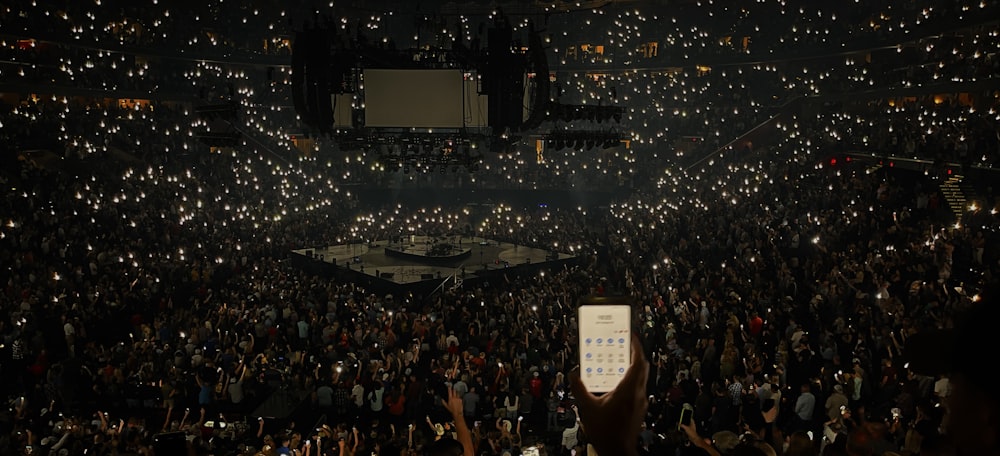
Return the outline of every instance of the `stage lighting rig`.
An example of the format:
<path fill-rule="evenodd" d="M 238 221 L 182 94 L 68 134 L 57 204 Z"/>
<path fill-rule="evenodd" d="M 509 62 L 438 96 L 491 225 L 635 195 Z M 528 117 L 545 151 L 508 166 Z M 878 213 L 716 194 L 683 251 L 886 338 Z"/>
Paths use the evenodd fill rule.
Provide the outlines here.
<path fill-rule="evenodd" d="M 305 125 L 336 140 L 342 149 L 359 146 L 356 137 L 371 137 L 377 143 L 389 137 L 404 137 L 417 133 L 432 132 L 473 139 L 485 149 L 502 151 L 521 138 L 517 133 L 542 124 L 549 101 L 549 72 L 540 35 L 529 23 L 527 40 L 515 35 L 513 25 L 501 11 L 492 16 L 485 47 L 455 41 L 448 47 L 427 46 L 404 49 L 379 45 L 378 41 L 345 36 L 337 23 L 319 25 L 296 32 L 292 56 L 292 98 L 296 112 Z"/>

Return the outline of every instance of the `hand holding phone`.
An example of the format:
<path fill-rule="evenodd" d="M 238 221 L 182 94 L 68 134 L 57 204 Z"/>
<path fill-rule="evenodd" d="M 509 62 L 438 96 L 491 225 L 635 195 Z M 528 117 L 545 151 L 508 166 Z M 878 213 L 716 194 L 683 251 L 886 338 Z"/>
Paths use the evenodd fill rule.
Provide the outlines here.
<path fill-rule="evenodd" d="M 623 378 L 630 365 L 631 359 L 631 308 L 627 300 L 602 297 L 591 297 L 584 300 L 578 310 L 580 358 L 579 362 L 581 379 L 591 393 L 605 393 L 613 390 Z"/>
<path fill-rule="evenodd" d="M 630 364 L 622 380 L 615 388 L 613 394 L 596 395 L 587 390 L 579 368 L 574 368 L 570 373 L 570 383 L 579 411 L 577 416 L 584 429 L 601 429 L 602 431 L 591 437 L 591 443 L 599 454 L 624 454 L 626 449 L 635 447 L 636 436 L 644 421 L 649 404 L 646 389 L 650 366 L 642 349 L 642 344 L 637 335 L 631 334 L 631 343 Z"/>
<path fill-rule="evenodd" d="M 678 423 L 678 430 L 682 429 L 682 425 L 685 426 L 690 426 L 693 413 L 693 409 L 692 405 L 688 403 L 683 403 L 682 408 Z"/>

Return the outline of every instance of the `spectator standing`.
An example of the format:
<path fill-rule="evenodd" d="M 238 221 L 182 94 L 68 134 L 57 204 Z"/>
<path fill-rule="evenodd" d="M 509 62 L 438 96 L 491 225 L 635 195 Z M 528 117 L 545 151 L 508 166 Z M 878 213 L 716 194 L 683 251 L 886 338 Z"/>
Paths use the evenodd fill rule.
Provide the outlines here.
<path fill-rule="evenodd" d="M 330 410 L 333 404 L 334 389 L 326 382 L 322 382 L 316 389 L 314 397 L 316 406 L 322 410 Z"/>
<path fill-rule="evenodd" d="M 522 418 L 527 419 L 531 417 L 531 413 L 534 405 L 534 396 L 531 394 L 528 386 L 524 386 L 518 399 L 518 405 L 517 418 Z M 508 416 L 508 419 L 514 419 L 514 417 Z M 536 371 L 535 375 L 537 375 Z"/>
<path fill-rule="evenodd" d="M 546 420 L 546 429 L 550 431 L 557 430 L 558 428 L 558 412 L 560 405 L 560 400 L 555 389 L 549 392 L 546 402 L 547 419 Z"/>
<path fill-rule="evenodd" d="M 815 411 L 816 399 L 811 390 L 811 385 L 808 383 L 803 383 L 800 389 L 800 393 L 796 400 L 794 408 L 794 417 L 793 430 L 810 431 L 813 427 L 813 419 Z"/>
<path fill-rule="evenodd" d="M 385 397 L 385 388 L 381 380 L 375 380 L 372 385 L 367 397 L 369 404 L 369 408 L 373 416 L 377 418 L 383 412 Z"/>
<path fill-rule="evenodd" d="M 569 453 L 577 447 L 579 443 L 578 438 L 578 432 L 580 428 L 580 420 L 578 416 L 569 427 L 565 428 L 562 432 L 561 445 L 564 450 L 564 453 Z"/>
<path fill-rule="evenodd" d="M 849 405 L 849 401 L 843 391 L 843 385 L 837 384 L 833 386 L 833 391 L 825 402 L 825 407 L 827 419 L 830 421 L 834 421 L 838 419 L 847 408 Z"/>
<path fill-rule="evenodd" d="M 744 390 L 743 386 L 740 380 L 740 376 L 736 374 L 732 376 L 731 381 L 728 386 L 728 391 L 732 401 L 732 405 L 737 407 L 742 404 L 742 398 Z"/>
<path fill-rule="evenodd" d="M 355 382 L 351 390 L 351 394 L 353 409 L 352 416 L 357 416 L 363 409 L 365 405 L 365 389 L 363 385 L 359 382 Z"/>
<path fill-rule="evenodd" d="M 463 415 L 470 426 L 475 420 L 478 405 L 481 399 L 475 386 L 471 386 L 468 391 L 462 396 L 463 410 Z"/>

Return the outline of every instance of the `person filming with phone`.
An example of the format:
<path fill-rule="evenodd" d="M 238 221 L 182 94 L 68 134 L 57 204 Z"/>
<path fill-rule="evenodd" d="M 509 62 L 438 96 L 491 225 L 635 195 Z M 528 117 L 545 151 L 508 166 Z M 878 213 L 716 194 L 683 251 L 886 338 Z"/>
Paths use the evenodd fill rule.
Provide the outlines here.
<path fill-rule="evenodd" d="M 580 376 L 579 369 L 574 369 L 570 374 L 571 389 L 577 402 L 580 430 L 598 456 L 616 455 L 639 456 L 638 441 L 649 403 L 646 388 L 650 368 L 639 339 L 634 333 L 631 337 L 631 360 L 623 378 L 611 391 L 598 395 L 589 391 Z M 735 439 L 725 442 L 726 452 L 720 451 L 712 441 L 699 435 L 696 425 L 690 418 L 685 421 L 683 413 L 678 425 L 692 444 L 711 456 L 721 456 L 725 454 L 760 455 L 774 454 L 773 448 L 762 442 L 741 442 L 738 436 L 730 432 Z"/>

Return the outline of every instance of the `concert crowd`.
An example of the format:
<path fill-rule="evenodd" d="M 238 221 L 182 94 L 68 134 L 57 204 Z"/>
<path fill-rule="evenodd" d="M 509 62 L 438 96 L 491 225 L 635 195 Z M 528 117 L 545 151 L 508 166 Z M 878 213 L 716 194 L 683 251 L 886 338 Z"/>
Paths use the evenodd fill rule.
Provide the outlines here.
<path fill-rule="evenodd" d="M 478 172 L 405 173 L 382 170 L 370 152 L 339 150 L 320 136 L 303 142 L 287 94 L 287 71 L 244 64 L 286 58 L 290 51 L 279 37 L 302 21 L 273 1 L 256 9 L 212 2 L 186 12 L 153 2 L 142 7 L 16 1 L 0 14 L 3 41 L 0 186 L 0 365 L 6 405 L 0 413 L 0 454 L 421 455 L 458 433 L 459 419 L 470 428 L 475 455 L 584 455 L 589 438 L 579 421 L 569 375 L 578 362 L 576 308 L 586 296 L 627 296 L 633 303 L 634 329 L 651 364 L 648 411 L 635 443 L 640 454 L 705 454 L 695 439 L 726 455 L 749 441 L 764 455 L 846 455 L 850 432 L 863 428 L 875 436 L 868 454 L 948 454 L 948 376 L 927 377 L 909 370 L 901 348 L 916 331 L 947 326 L 998 273 L 997 195 L 989 179 L 1000 148 L 1000 98 L 984 86 L 998 76 L 997 34 L 972 13 L 995 14 L 998 2 L 911 2 L 902 10 L 877 2 L 834 11 L 804 3 L 755 35 L 775 12 L 774 1 L 723 16 L 754 39 L 744 46 L 718 40 L 726 27 L 683 8 L 698 26 L 682 30 L 676 21 L 620 6 L 554 17 L 548 26 L 568 30 L 553 44 L 552 61 L 565 60 L 570 36 L 613 35 L 626 50 L 661 26 L 663 55 L 711 57 L 716 68 L 594 76 L 562 72 L 559 95 L 564 102 L 611 101 L 628 107 L 617 128 L 628 130 L 632 143 L 601 151 L 549 151 L 537 161 L 534 144 L 486 156 Z M 580 261 L 530 274 L 510 272 L 429 293 L 395 293 L 302 270 L 289 260 L 293 248 L 385 239 L 397 233 L 466 234 L 575 255 Z M 418 191 L 429 186 L 490 192 L 489 205 L 361 204 L 366 185 Z M 586 190 L 612 192 L 609 205 L 523 206 L 504 200 L 505 190 Z M 896 60 L 825 55 L 841 34 L 879 53 L 906 54 Z M 195 137 L 207 127 L 234 129 L 244 138 L 236 147 L 210 148 Z M 961 208 L 949 201 L 941 185 L 962 174 L 988 176 L 968 186 Z M 197 116 L 196 105 L 238 99 L 232 120 Z M 343 22 L 372 38 L 384 30 L 374 17 Z M 694 437 L 676 425 L 685 406 L 693 408 Z M 810 60 L 780 60 L 781 51 L 827 56 Z M 767 130 L 751 143 L 737 139 L 755 129 Z M 821 99 L 789 111 L 788 105 L 812 96 Z M 906 169 L 894 156 L 921 164 Z"/>

